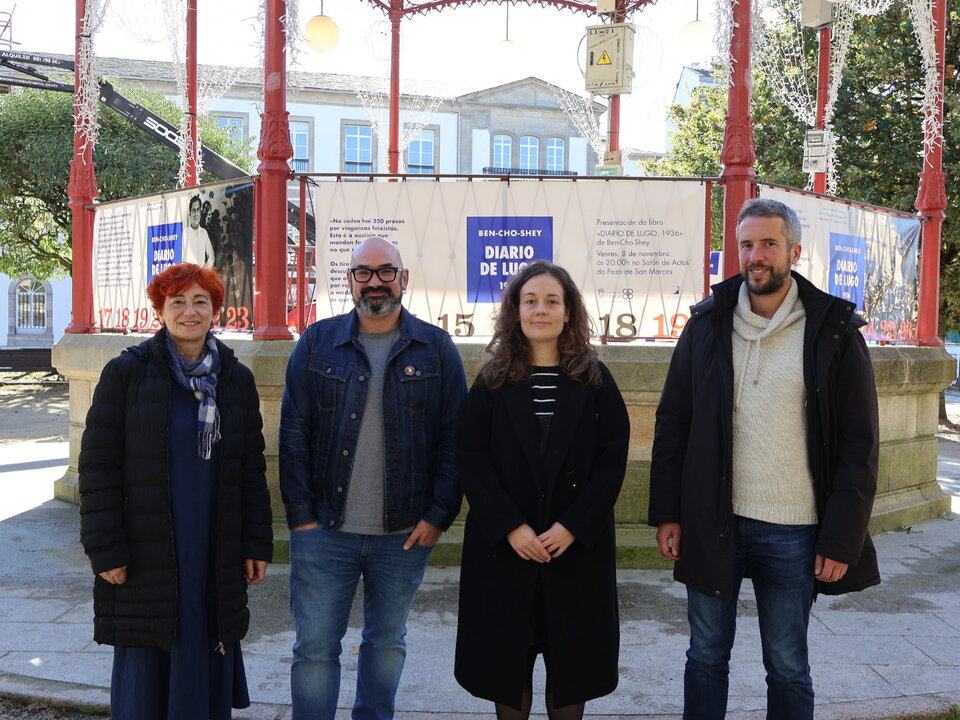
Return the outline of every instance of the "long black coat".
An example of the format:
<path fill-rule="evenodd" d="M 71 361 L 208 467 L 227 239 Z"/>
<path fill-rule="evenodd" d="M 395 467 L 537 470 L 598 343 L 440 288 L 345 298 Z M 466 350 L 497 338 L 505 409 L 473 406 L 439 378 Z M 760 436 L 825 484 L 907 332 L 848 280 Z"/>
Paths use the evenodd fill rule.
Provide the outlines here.
<path fill-rule="evenodd" d="M 615 570 L 615 539 L 613 509 L 624 477 L 629 437 L 629 421 L 622 397 L 609 371 L 601 365 L 603 385 L 596 389 L 559 374 L 556 414 L 552 419 L 546 453 L 541 453 L 529 382 L 489 390 L 478 380 L 465 401 L 458 434 L 458 460 L 464 491 L 471 507 L 466 521 L 462 562 L 455 672 L 456 680 L 473 695 L 519 708 L 523 688 L 529 679 L 528 660 L 535 616 L 542 618 L 546 629 L 546 656 L 557 707 L 581 702 L 613 692 L 618 680 L 619 625 Z M 558 521 L 577 538 L 561 556 L 543 565 L 520 558 L 508 543 L 507 534 L 527 522 L 539 535 Z M 542 605 L 536 605 L 538 579 L 542 589 Z"/>
<path fill-rule="evenodd" d="M 123 585 L 113 585 L 96 576 L 94 590 L 94 637 L 97 643 L 171 650 L 176 630 L 177 565 L 174 552 L 189 552 L 190 548 L 174 548 L 167 469 L 169 406 L 171 382 L 163 329 L 156 336 L 112 359 L 104 368 L 87 415 L 79 459 L 81 540 L 95 574 L 126 565 L 128 577 Z M 245 559 L 272 560 L 272 517 L 265 477 L 264 443 L 258 395 L 251 371 L 237 361 L 231 349 L 217 341 L 221 364 L 216 400 L 221 419 L 216 519 L 212 543 L 214 578 L 214 641 L 229 645 L 246 635 L 249 619 L 243 564 Z"/>
<path fill-rule="evenodd" d="M 730 597 L 733 577 L 732 444 L 733 371 L 732 360 L 732 318 L 742 280 L 738 275 L 714 286 L 712 296 L 692 308 L 692 314 L 674 351 L 658 410 L 652 456 L 648 521 L 652 525 L 677 521 L 682 527 L 680 554 L 673 576 L 704 595 Z M 796 441 L 806 443 L 819 523 L 816 553 L 851 566 L 843 579 L 833 583 L 816 583 L 820 593 L 835 594 L 859 590 L 880 582 L 875 550 L 867 532 L 877 481 L 879 436 L 877 398 L 871 361 L 859 328 L 863 324 L 851 302 L 823 293 L 798 273 L 793 274 L 806 315 L 803 352 L 807 437 Z"/>

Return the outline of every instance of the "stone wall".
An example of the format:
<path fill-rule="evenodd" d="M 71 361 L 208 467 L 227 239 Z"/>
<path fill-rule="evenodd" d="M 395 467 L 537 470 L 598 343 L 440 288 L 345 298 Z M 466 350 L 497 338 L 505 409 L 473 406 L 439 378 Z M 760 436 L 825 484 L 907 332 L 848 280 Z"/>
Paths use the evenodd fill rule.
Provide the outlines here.
<path fill-rule="evenodd" d="M 955 361 L 940 348 L 887 346 L 870 348 L 879 394 L 881 441 L 879 489 L 870 530 L 885 531 L 950 512 L 950 501 L 936 482 L 938 409 L 939 392 L 955 380 Z M 624 567 L 654 567 L 661 563 L 654 547 L 653 530 L 645 526 L 650 461 L 655 412 L 672 352 L 672 344 L 638 343 L 601 347 L 601 357 L 614 374 L 628 406 L 631 423 L 631 441 L 626 478 L 616 509 L 620 565 Z M 141 341 L 140 337 L 105 335 L 66 335 L 53 349 L 53 365 L 70 381 L 70 464 L 65 476 L 55 483 L 56 498 L 78 503 L 76 463 L 87 410 L 102 367 L 124 347 Z M 285 367 L 293 343 L 280 341 L 262 342 L 233 337 L 224 339 L 256 376 L 264 419 L 268 475 L 274 511 L 279 560 L 285 557 L 287 534 L 278 487 L 277 458 L 277 430 Z M 434 553 L 434 562 L 457 563 L 462 527 L 462 515 Z M 479 342 L 459 345 L 470 378 L 482 356 L 483 346 Z"/>

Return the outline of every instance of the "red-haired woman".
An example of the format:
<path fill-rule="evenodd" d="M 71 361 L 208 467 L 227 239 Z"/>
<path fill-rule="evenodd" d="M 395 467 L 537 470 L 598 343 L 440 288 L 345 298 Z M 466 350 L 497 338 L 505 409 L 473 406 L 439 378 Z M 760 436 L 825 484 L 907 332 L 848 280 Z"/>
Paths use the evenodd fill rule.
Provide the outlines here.
<path fill-rule="evenodd" d="M 613 508 L 623 480 L 629 439 L 629 419 L 618 387 L 590 343 L 590 323 L 581 294 L 564 268 L 540 260 L 525 267 L 510 281 L 502 297 L 489 359 L 482 367 L 463 407 L 458 434 L 458 464 L 469 507 L 463 546 L 455 675 L 459 683 L 473 695 L 494 701 L 498 720 L 525 720 L 531 711 L 533 667 L 537 654 L 543 654 L 547 673 L 546 708 L 550 720 L 579 720 L 586 701 L 612 692 L 617 685 L 619 636 Z"/>
<path fill-rule="evenodd" d="M 147 291 L 162 326 L 155 336 L 125 351 L 105 365 L 88 413 L 79 456 L 81 539 L 94 571 L 95 641 L 115 646 L 111 694 L 112 720 L 219 720 L 231 717 L 231 708 L 249 705 L 239 641 L 246 633 L 249 619 L 246 587 L 262 581 L 272 556 L 271 511 L 265 477 L 264 444 L 258 396 L 251 371 L 237 361 L 232 351 L 209 333 L 223 305 L 224 287 L 213 269 L 180 263 L 155 276 Z"/>

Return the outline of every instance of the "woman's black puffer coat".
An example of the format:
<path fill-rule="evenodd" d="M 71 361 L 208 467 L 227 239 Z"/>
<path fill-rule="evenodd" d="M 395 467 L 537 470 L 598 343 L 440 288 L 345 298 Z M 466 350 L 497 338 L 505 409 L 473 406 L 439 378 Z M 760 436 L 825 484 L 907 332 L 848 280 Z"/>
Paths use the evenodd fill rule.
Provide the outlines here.
<path fill-rule="evenodd" d="M 82 542 L 95 574 L 127 565 L 127 581 L 115 586 L 96 576 L 94 590 L 95 640 L 102 644 L 170 650 L 175 639 L 178 583 L 175 552 L 190 552 L 190 548 L 174 548 L 167 468 L 169 401 L 173 378 L 169 369 L 164 329 L 152 338 L 125 351 L 105 365 L 87 416 L 78 463 Z M 272 517 L 265 475 L 264 444 L 258 394 L 251 371 L 237 361 L 231 349 L 217 341 L 221 364 L 216 400 L 221 420 L 216 518 L 211 545 L 215 585 L 211 596 L 214 640 L 226 646 L 241 639 L 248 629 L 249 617 L 243 564 L 245 559 L 272 560 Z"/>

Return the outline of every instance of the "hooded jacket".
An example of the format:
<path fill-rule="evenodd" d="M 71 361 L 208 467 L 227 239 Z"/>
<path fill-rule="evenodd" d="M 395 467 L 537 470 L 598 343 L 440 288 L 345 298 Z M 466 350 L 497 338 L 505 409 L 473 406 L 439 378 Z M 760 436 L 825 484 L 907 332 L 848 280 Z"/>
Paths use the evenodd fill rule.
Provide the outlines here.
<path fill-rule="evenodd" d="M 743 278 L 736 276 L 714 286 L 712 296 L 691 308 L 691 316 L 674 351 L 657 414 L 651 467 L 648 523 L 657 526 L 670 521 L 682 524 L 680 556 L 674 566 L 674 577 L 702 594 L 728 598 L 733 591 L 732 428 L 734 390 L 731 336 L 734 310 Z M 818 583 L 818 592 L 838 594 L 862 589 L 880 583 L 875 551 L 867 531 L 877 482 L 879 427 L 876 392 L 871 361 L 859 328 L 864 324 L 851 302 L 824 293 L 794 271 L 793 277 L 806 313 L 803 348 L 803 367 L 807 429 L 805 444 L 813 480 L 818 522 L 816 553 L 850 566 L 844 578 L 834 583 Z"/>
<path fill-rule="evenodd" d="M 87 415 L 78 464 L 82 542 L 95 574 L 127 565 L 127 581 L 115 586 L 96 576 L 94 590 L 94 639 L 100 644 L 171 649 L 175 637 L 178 582 L 175 552 L 174 540 L 170 504 L 170 487 L 167 469 L 169 406 L 172 382 L 163 329 L 152 338 L 123 352 L 104 367 Z M 216 517 L 211 544 L 211 566 L 216 582 L 212 589 L 214 641 L 229 645 L 245 636 L 249 620 L 243 560 L 272 560 L 272 517 L 265 475 L 264 445 L 259 399 L 251 371 L 236 360 L 231 349 L 217 340 L 221 365 L 216 400 L 221 419 Z"/>

